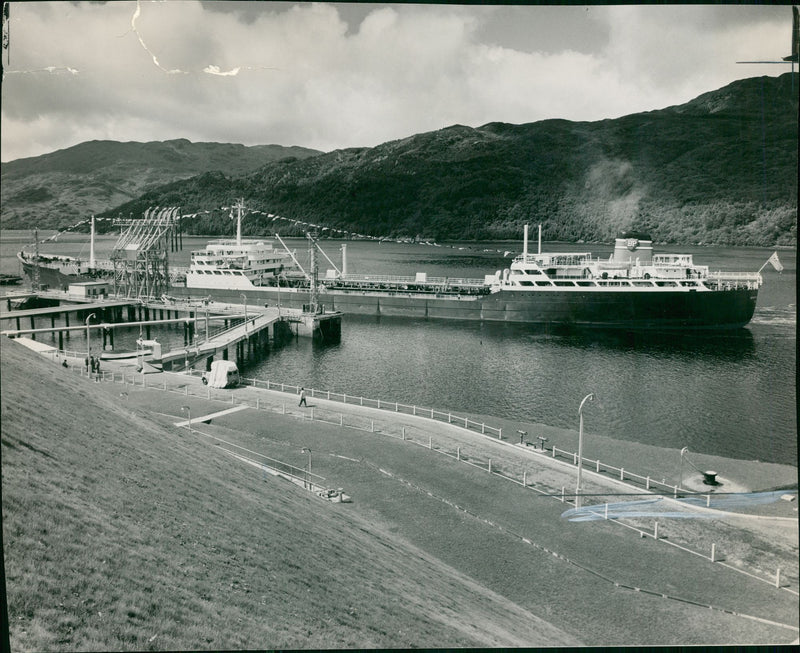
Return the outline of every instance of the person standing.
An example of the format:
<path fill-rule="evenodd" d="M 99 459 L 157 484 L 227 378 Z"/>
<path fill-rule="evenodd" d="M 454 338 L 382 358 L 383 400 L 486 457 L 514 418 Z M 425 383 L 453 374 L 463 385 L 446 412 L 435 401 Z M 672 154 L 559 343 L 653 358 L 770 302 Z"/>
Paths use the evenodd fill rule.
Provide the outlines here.
<path fill-rule="evenodd" d="M 304 404 L 307 408 L 306 396 L 306 393 L 304 387 L 301 387 L 300 392 L 300 399 L 299 406 L 304 406 Z"/>

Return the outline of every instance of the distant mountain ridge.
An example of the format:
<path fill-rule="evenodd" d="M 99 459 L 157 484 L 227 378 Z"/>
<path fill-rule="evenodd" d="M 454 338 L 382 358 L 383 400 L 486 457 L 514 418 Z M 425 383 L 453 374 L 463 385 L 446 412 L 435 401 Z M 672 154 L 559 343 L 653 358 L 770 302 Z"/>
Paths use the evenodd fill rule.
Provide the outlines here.
<path fill-rule="evenodd" d="M 40 156 L 20 159 L 2 164 L 2 228 L 21 228 L 32 227 L 53 228 L 70 224 L 136 198 L 149 189 L 170 182 L 195 176 L 211 170 L 224 170 L 229 174 L 240 174 L 254 170 L 269 162 L 316 155 L 320 152 L 306 148 L 275 145 L 248 146 L 225 143 L 192 143 L 184 138 L 161 142 L 141 142 L 90 141 Z"/>
<path fill-rule="evenodd" d="M 191 178 L 172 181 L 108 210 L 103 215 L 140 215 L 149 206 L 180 206 L 183 213 L 217 208 L 240 196 L 253 208 L 304 221 L 376 236 L 422 236 L 439 240 L 520 238 L 523 224 L 542 224 L 544 239 L 607 241 L 623 230 L 647 231 L 659 242 L 708 243 L 735 245 L 797 245 L 797 96 L 789 74 L 741 80 L 677 106 L 595 122 L 549 120 L 518 125 L 493 122 L 478 128 L 457 125 L 366 148 L 348 148 L 328 153 L 267 162 L 256 168 L 217 167 Z M 230 233 L 231 222 L 221 214 L 195 219 L 188 227 L 195 233 Z M 271 233 L 274 224 L 256 214 L 247 218 L 245 233 Z"/>

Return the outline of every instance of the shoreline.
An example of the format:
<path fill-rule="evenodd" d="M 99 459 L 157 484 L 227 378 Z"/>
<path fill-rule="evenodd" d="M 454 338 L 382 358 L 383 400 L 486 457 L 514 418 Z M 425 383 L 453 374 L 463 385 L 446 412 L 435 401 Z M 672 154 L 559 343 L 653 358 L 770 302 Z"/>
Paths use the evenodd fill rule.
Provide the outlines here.
<path fill-rule="evenodd" d="M 691 489 L 692 477 L 701 478 L 691 465 L 703 470 L 715 470 L 718 474 L 719 485 L 697 488 L 701 492 L 721 493 L 732 492 L 761 492 L 783 490 L 796 490 L 798 486 L 798 467 L 790 464 L 740 459 L 689 451 L 685 454 L 683 472 L 683 489 Z M 650 476 L 655 482 L 664 480 L 670 485 L 677 483 L 680 473 L 681 457 L 679 449 L 618 439 L 585 430 L 583 455 L 585 459 L 599 460 L 603 463 L 623 468 L 641 476 Z M 546 449 L 554 447 L 571 452 L 578 451 L 578 431 L 534 422 L 525 422 L 489 415 L 466 413 L 458 416 L 502 428 L 504 443 L 517 443 L 518 430 L 526 431 L 525 441 L 538 446 L 538 434 L 547 438 Z M 111 372 L 135 372 L 136 360 L 102 360 L 102 369 Z M 326 401 L 340 409 L 356 411 L 360 409 L 375 411 L 389 419 L 394 413 L 387 410 L 346 404 L 309 395 L 315 401 Z M 276 393 L 290 397 L 294 394 L 245 385 L 238 388 L 257 392 Z M 199 384 L 201 379 L 192 375 L 158 372 L 157 375 L 168 374 L 178 379 L 192 379 Z M 448 426 L 448 424 L 417 415 L 432 425 Z M 73 364 L 82 365 L 82 361 L 74 358 L 68 360 Z M 324 388 L 314 388 L 315 393 L 325 392 Z M 407 418 L 411 416 L 400 412 L 400 417 Z M 474 431 L 464 431 L 478 436 Z M 489 442 L 494 438 L 485 436 Z"/>

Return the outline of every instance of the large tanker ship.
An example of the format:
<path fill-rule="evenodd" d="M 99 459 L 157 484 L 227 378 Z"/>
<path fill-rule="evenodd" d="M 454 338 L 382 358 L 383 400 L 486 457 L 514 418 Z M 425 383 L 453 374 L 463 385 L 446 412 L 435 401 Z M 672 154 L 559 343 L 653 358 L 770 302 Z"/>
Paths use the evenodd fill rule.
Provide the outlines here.
<path fill-rule="evenodd" d="M 753 315 L 762 278 L 759 272 L 711 272 L 707 266 L 696 265 L 691 254 L 654 254 L 651 236 L 639 233 L 621 233 L 609 258 L 597 258 L 589 252 L 542 253 L 540 232 L 538 252 L 528 252 L 528 226 L 524 231 L 523 252 L 512 261 L 508 269 L 485 275 L 483 279 L 435 278 L 419 272 L 414 277 L 348 274 L 344 254 L 341 270 L 334 265 L 320 278 L 315 261 L 307 272 L 278 236 L 284 252 L 270 239 L 242 239 L 240 211 L 235 239 L 211 240 L 204 249 L 191 252 L 191 265 L 185 272 L 185 281 L 171 285 L 169 295 L 184 298 L 239 302 L 243 293 L 248 301 L 299 309 L 313 305 L 347 314 L 357 314 L 607 327 L 631 329 L 682 329 L 737 328 L 747 324 Z M 39 282 L 61 288 L 76 280 L 85 280 L 114 273 L 110 261 L 95 261 L 93 255 L 87 263 L 66 257 L 50 260 L 19 253 L 25 272 L 33 279 L 38 267 Z"/>
<path fill-rule="evenodd" d="M 617 238 L 610 258 L 598 258 L 589 253 L 541 253 L 528 253 L 528 227 L 526 225 L 522 254 L 513 259 L 509 268 L 478 279 L 432 278 L 421 272 L 412 277 L 347 274 L 345 264 L 320 278 L 313 269 L 306 273 L 290 253 L 280 253 L 270 241 L 212 240 L 204 250 L 192 252 L 191 264 L 186 275 L 186 286 L 172 289 L 176 296 L 238 302 L 243 292 L 252 301 L 301 309 L 315 301 L 344 314 L 386 315 L 450 319 L 595 326 L 636 329 L 740 328 L 752 319 L 762 278 L 759 273 L 711 273 L 707 266 L 696 265 L 690 254 L 653 254 L 652 239 L 646 234 L 626 233 Z M 290 266 L 285 257 L 291 257 L 296 266 Z"/>

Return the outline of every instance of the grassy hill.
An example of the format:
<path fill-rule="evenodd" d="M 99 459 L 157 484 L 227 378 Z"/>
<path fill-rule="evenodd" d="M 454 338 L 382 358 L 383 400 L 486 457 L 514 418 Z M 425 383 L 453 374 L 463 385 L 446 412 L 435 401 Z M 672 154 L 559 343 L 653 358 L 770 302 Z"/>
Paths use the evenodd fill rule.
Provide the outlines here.
<path fill-rule="evenodd" d="M 487 239 L 520 238 L 523 224 L 542 224 L 544 239 L 608 241 L 625 228 L 650 232 L 657 241 L 741 245 L 794 245 L 797 240 L 797 102 L 790 75 L 742 80 L 678 106 L 591 123 L 551 120 L 519 125 L 492 123 L 476 129 L 458 125 L 369 148 L 344 149 L 306 159 L 271 163 L 257 171 L 237 176 L 225 170 L 158 188 L 105 214 L 139 214 L 150 205 L 179 205 L 188 212 L 223 206 L 241 195 L 254 208 L 305 221 L 376 236 L 423 236 L 436 239 Z M 226 216 L 199 219 L 189 228 L 196 233 L 229 233 L 232 227 Z M 253 233 L 268 233 L 273 226 L 253 215 L 247 228 Z"/>
<path fill-rule="evenodd" d="M 352 648 L 356 647 L 574 645 L 576 640 L 377 524 L 371 523 L 343 505 L 332 505 L 221 454 L 219 450 L 128 405 L 118 386 L 91 383 L 2 338 L 2 475 L 3 545 L 12 650 L 147 650 L 273 648 Z"/>
<path fill-rule="evenodd" d="M 215 143 L 192 143 L 184 139 L 142 143 L 136 142 L 92 141 L 40 156 L 11 161 L 2 165 L 2 228 L 43 228 L 65 226 L 138 197 L 148 189 L 176 180 L 189 178 L 210 170 L 224 170 L 231 174 L 240 174 L 254 170 L 269 162 L 317 155 L 317 151 L 299 147 L 285 147 L 277 145 L 244 146 L 239 144 Z"/>

